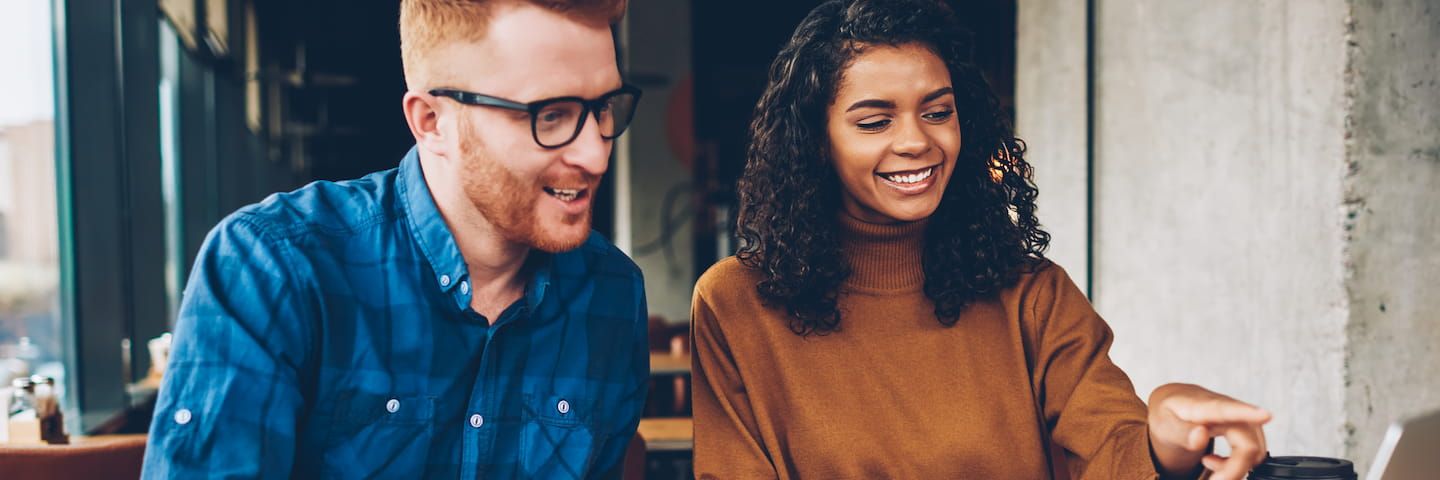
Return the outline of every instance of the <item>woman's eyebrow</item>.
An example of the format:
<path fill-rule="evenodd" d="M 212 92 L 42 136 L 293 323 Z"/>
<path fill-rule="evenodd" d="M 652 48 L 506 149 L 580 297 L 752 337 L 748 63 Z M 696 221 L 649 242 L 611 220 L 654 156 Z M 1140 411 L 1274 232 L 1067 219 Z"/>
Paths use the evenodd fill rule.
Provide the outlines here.
<path fill-rule="evenodd" d="M 872 108 L 895 109 L 897 105 L 893 102 L 888 100 L 872 99 L 867 99 L 855 102 L 851 106 L 847 108 L 846 112 L 848 112 L 863 108 Z"/>
<path fill-rule="evenodd" d="M 855 102 L 846 109 L 847 113 L 858 109 L 865 108 L 895 109 L 896 105 L 894 101 L 875 99 L 866 99 Z M 946 86 L 938 89 L 925 95 L 922 99 L 920 103 L 927 103 L 946 95 L 954 93 L 953 87 Z"/>
<path fill-rule="evenodd" d="M 948 94 L 953 94 L 954 92 L 953 88 L 947 86 L 936 90 L 924 96 L 921 103 L 927 103 Z"/>

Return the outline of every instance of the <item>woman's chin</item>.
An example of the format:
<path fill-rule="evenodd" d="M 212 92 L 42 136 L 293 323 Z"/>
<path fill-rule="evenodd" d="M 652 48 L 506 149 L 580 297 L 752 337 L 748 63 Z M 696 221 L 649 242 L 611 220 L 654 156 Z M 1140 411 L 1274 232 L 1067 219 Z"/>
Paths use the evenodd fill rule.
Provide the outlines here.
<path fill-rule="evenodd" d="M 885 206 L 880 212 L 885 216 L 896 222 L 906 223 L 924 220 L 932 216 L 938 208 L 938 201 L 927 201 L 930 199 L 913 199 L 913 200 Z"/>

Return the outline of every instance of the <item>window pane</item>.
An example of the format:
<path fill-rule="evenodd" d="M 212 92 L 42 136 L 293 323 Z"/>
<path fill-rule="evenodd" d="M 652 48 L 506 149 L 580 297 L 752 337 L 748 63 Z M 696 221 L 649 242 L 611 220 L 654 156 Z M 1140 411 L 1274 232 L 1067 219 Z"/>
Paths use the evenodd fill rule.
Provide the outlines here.
<path fill-rule="evenodd" d="M 28 373 L 52 376 L 63 386 L 62 350 L 59 307 L 59 262 L 54 125 L 54 99 L 51 1 L 45 0 L 0 1 L 0 52 L 0 64 L 6 67 L 0 79 L 0 145 L 0 372 L 1 388 L 8 387 L 11 377 Z"/>
<path fill-rule="evenodd" d="M 172 322 L 177 317 L 185 269 L 185 253 L 182 245 L 184 229 L 181 220 L 180 163 L 178 158 L 180 125 L 179 102 L 180 73 L 179 69 L 181 41 L 169 22 L 162 19 L 159 23 L 159 43 L 160 81 L 158 86 L 162 200 L 164 208 L 165 242 L 165 278 L 167 297 L 167 317 Z"/>

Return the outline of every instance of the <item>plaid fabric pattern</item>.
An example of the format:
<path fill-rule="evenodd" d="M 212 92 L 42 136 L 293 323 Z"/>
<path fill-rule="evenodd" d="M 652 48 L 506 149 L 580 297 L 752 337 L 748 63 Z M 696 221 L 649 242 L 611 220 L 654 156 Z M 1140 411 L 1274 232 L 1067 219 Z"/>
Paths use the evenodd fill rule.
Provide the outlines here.
<path fill-rule="evenodd" d="M 340 183 L 319 182 L 242 209 L 222 221 L 206 238 L 188 283 L 175 330 L 173 351 L 152 423 L 144 466 L 145 478 L 265 477 L 330 478 L 613 478 L 642 411 L 648 381 L 647 318 L 642 276 L 632 261 L 595 233 L 577 250 L 553 255 L 533 252 L 526 263 L 532 273 L 524 296 L 492 324 L 470 308 L 470 281 L 465 263 L 426 186 L 414 148 L 397 168 Z"/>

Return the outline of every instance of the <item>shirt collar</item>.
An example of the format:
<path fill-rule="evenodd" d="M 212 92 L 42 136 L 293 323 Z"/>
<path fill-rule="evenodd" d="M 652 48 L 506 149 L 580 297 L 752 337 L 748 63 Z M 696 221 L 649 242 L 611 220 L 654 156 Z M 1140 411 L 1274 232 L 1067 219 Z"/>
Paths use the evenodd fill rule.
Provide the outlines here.
<path fill-rule="evenodd" d="M 468 267 L 455 242 L 455 238 L 439 212 L 425 178 L 419 158 L 418 147 L 412 147 L 401 161 L 396 181 L 400 194 L 400 204 L 413 240 L 424 255 L 432 270 L 434 284 L 453 298 L 461 312 L 469 307 L 471 296 Z M 525 299 L 530 312 L 536 311 L 550 283 L 553 255 L 532 249 L 527 265 L 531 277 L 527 285 Z"/>

